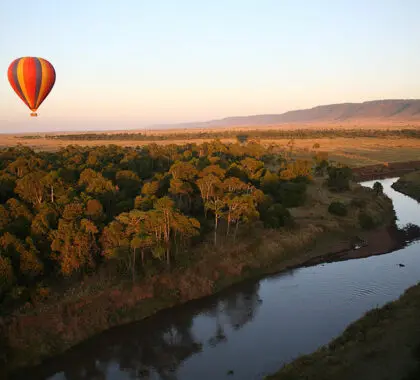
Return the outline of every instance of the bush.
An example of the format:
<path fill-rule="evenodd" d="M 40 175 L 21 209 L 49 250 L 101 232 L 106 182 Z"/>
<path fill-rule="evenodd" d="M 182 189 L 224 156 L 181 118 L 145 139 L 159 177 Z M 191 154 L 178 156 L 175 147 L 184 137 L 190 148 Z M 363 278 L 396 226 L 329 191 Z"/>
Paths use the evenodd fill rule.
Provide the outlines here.
<path fill-rule="evenodd" d="M 292 183 L 299 183 L 310 184 L 311 182 L 311 180 L 308 176 L 300 175 L 291 180 Z"/>
<path fill-rule="evenodd" d="M 293 220 L 291 215 L 288 209 L 282 205 L 277 203 L 272 205 L 261 215 L 261 219 L 262 219 L 266 228 L 278 228 L 286 226 L 289 226 L 293 224 Z"/>
<path fill-rule="evenodd" d="M 377 195 L 379 195 L 383 194 L 383 185 L 379 182 L 375 182 L 373 186 L 373 190 L 375 191 Z"/>
<path fill-rule="evenodd" d="M 347 207 L 343 203 L 336 201 L 338 202 L 333 202 L 329 205 L 328 210 L 328 212 L 334 215 L 341 216 L 346 216 L 347 214 Z"/>
<path fill-rule="evenodd" d="M 360 226 L 364 229 L 372 229 L 375 225 L 375 223 L 372 217 L 368 214 L 364 212 L 363 212 L 359 214 L 359 218 L 358 216 Z"/>
<path fill-rule="evenodd" d="M 290 182 L 282 182 L 275 197 L 276 202 L 280 203 L 285 207 L 290 208 L 294 207 L 298 207 L 304 204 L 306 197 L 306 191 L 307 185 L 302 182 L 298 183 Z"/>
<path fill-rule="evenodd" d="M 348 167 L 328 167 L 328 177 L 327 184 L 330 189 L 336 191 L 345 191 L 350 189 L 350 181 L 352 178 L 352 170 Z"/>

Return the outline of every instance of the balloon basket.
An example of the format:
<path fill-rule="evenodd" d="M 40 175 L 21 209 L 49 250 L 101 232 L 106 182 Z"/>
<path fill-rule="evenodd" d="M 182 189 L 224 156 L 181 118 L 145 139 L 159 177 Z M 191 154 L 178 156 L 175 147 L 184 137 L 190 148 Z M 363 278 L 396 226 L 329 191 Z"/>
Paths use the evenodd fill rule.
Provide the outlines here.
<path fill-rule="evenodd" d="M 39 115 L 37 113 L 33 112 L 29 115 L 32 117 L 36 117 Z"/>

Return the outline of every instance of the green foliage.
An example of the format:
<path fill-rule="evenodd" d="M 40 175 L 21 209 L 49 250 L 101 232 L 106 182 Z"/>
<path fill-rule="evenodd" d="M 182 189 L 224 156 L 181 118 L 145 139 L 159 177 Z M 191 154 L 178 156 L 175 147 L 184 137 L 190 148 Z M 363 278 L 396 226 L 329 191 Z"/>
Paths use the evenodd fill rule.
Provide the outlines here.
<path fill-rule="evenodd" d="M 373 220 L 372 216 L 365 212 L 361 212 L 358 217 L 359 223 L 362 228 L 367 230 L 372 229 L 375 225 L 374 218 Z"/>
<path fill-rule="evenodd" d="M 282 181 L 275 198 L 278 201 L 285 207 L 289 208 L 294 207 L 298 207 L 304 204 L 306 197 L 306 187 L 307 189 L 306 183 L 302 182 L 294 183 L 296 182 L 290 182 Z"/>
<path fill-rule="evenodd" d="M 347 208 L 343 203 L 336 201 L 330 204 L 328 208 L 328 212 L 334 215 L 341 216 L 346 216 L 347 214 Z"/>
<path fill-rule="evenodd" d="M 263 212 L 262 218 L 265 227 L 272 228 L 278 228 L 287 226 L 291 226 L 293 224 L 293 220 L 291 215 L 288 209 L 281 204 L 276 203 L 269 206 L 267 210 Z"/>
<path fill-rule="evenodd" d="M 86 274 L 102 269 L 135 279 L 139 275 L 154 273 L 155 269 L 185 261 L 189 246 L 206 239 L 212 232 L 215 246 L 219 245 L 220 234 L 233 241 L 242 235 L 237 231 L 260 220 L 268 227 L 275 228 L 293 225 L 292 218 L 287 208 L 302 205 L 305 200 L 311 165 L 307 162 L 294 162 L 288 166 L 286 160 L 255 141 L 245 141 L 241 144 L 224 144 L 216 140 L 202 144 L 170 145 L 152 144 L 136 148 L 121 147 L 114 145 L 94 147 L 67 146 L 54 153 L 36 152 L 24 147 L 8 148 L 0 152 L 0 303 L 7 299 L 28 299 L 28 290 L 57 280 L 77 279 Z M 287 167 L 286 178 L 272 168 L 280 165 Z"/>
<path fill-rule="evenodd" d="M 327 183 L 329 188 L 334 191 L 340 192 L 345 191 L 350 189 L 350 181 L 352 178 L 352 170 L 348 167 L 328 167 L 328 178 Z"/>
<path fill-rule="evenodd" d="M 47 139 L 70 141 L 153 141 L 178 140 L 184 140 L 187 135 L 190 140 L 207 139 L 236 139 L 242 143 L 251 139 L 312 139 L 333 137 L 354 138 L 384 138 L 388 137 L 399 138 L 403 137 L 410 138 L 420 138 L 420 131 L 416 129 L 387 130 L 367 129 L 304 129 L 290 130 L 273 129 L 269 130 L 250 130 L 245 134 L 238 134 L 235 130 L 215 131 L 202 131 L 198 132 L 190 131 L 187 133 L 166 133 L 161 135 L 153 134 L 148 135 L 141 133 L 115 133 L 111 134 L 105 133 L 89 133 L 77 134 L 55 135 L 46 135 Z M 316 142 L 312 149 L 319 149 L 320 145 Z M 32 139 L 36 137 L 27 135 L 21 138 Z"/>
<path fill-rule="evenodd" d="M 8 257 L 3 257 L 0 252 L 0 297 L 1 297 L 3 293 L 10 289 L 15 279 L 14 276 L 13 269 L 11 261 Z"/>
<path fill-rule="evenodd" d="M 247 142 L 248 138 L 248 135 L 244 134 L 240 134 L 236 136 L 238 142 L 242 144 Z"/>
<path fill-rule="evenodd" d="M 413 171 L 415 172 L 408 173 L 400 177 L 392 186 L 392 188 L 402 193 L 411 197 L 419 202 L 420 202 L 420 171 Z"/>
<path fill-rule="evenodd" d="M 379 195 L 383 194 L 383 185 L 379 182 L 375 182 L 373 186 L 373 190 L 375 191 L 377 195 Z"/>

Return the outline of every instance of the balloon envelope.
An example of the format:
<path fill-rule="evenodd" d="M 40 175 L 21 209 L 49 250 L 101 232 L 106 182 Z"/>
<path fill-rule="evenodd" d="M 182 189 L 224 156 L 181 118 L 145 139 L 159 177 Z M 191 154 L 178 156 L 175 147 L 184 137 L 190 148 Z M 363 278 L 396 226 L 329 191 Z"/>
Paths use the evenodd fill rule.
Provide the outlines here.
<path fill-rule="evenodd" d="M 8 79 L 12 88 L 16 93 L 29 108 L 33 112 L 30 116 L 35 116 L 38 114 L 35 113 L 38 108 L 50 93 L 55 83 L 56 75 L 55 70 L 51 63 L 42 58 L 34 57 L 23 57 L 15 60 L 11 63 L 8 69 Z"/>

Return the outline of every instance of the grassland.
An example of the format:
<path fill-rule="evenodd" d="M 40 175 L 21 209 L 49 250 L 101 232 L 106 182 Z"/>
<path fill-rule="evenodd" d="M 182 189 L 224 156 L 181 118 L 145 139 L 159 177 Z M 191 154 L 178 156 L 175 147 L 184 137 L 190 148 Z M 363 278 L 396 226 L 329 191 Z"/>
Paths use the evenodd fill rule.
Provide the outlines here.
<path fill-rule="evenodd" d="M 404 176 L 400 177 L 398 181 L 392 185 L 395 190 L 396 190 L 413 198 L 420 202 L 420 171 L 416 171 L 414 172 L 405 174 Z"/>
<path fill-rule="evenodd" d="M 357 137 L 351 138 L 341 137 L 329 138 L 301 139 L 297 138 L 293 140 L 293 156 L 300 158 L 311 157 L 313 153 L 313 146 L 318 143 L 317 151 L 328 152 L 330 159 L 351 166 L 358 167 L 367 165 L 409 161 L 419 159 L 420 145 L 420 139 L 412 138 L 380 137 L 376 138 L 368 137 Z M 95 140 L 70 141 L 46 138 L 41 135 L 34 139 L 23 138 L 23 135 L 0 135 L 0 147 L 14 146 L 18 144 L 30 147 L 35 150 L 54 151 L 69 145 L 96 146 L 107 144 L 113 144 L 121 146 L 140 146 L 154 143 L 167 145 L 172 144 L 199 143 L 206 141 L 211 141 L 211 139 L 190 139 L 188 133 L 184 132 L 184 137 L 177 140 L 151 140 L 147 141 L 125 140 L 113 140 L 109 141 Z M 278 147 L 279 151 L 284 150 L 290 151 L 290 139 L 259 139 L 263 145 L 273 145 Z M 237 142 L 233 137 L 229 139 L 221 139 L 222 142 Z"/>

